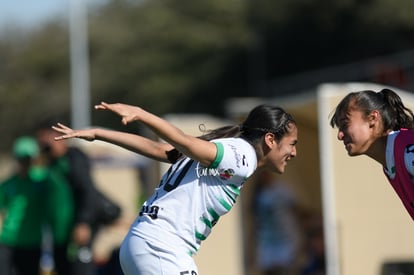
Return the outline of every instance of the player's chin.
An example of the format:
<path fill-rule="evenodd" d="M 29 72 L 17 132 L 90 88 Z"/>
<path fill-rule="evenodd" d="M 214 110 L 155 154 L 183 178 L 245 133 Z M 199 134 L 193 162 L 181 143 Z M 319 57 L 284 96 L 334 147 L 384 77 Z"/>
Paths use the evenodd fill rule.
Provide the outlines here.
<path fill-rule="evenodd" d="M 353 157 L 354 156 L 358 156 L 362 155 L 362 153 L 353 151 L 351 150 L 349 150 L 347 151 L 349 156 Z"/>
<path fill-rule="evenodd" d="M 346 147 L 347 154 L 350 156 L 358 156 L 362 154 L 361 152 L 357 151 L 355 147 L 354 147 L 350 144 L 349 143 Z"/>
<path fill-rule="evenodd" d="M 287 165 L 286 162 L 276 167 L 275 172 L 279 174 L 283 174 L 285 172 L 286 166 Z"/>

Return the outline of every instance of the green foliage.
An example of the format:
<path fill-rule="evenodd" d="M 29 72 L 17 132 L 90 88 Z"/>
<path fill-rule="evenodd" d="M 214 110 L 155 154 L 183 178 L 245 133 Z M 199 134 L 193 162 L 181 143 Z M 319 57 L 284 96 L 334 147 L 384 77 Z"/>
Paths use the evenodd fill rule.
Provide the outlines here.
<path fill-rule="evenodd" d="M 110 102 L 125 102 L 139 105 L 161 115 L 171 112 L 205 112 L 217 115 L 224 114 L 224 104 L 227 98 L 239 96 L 258 96 L 258 84 L 289 74 L 362 59 L 413 47 L 414 7 L 413 0 L 254 0 L 219 0 L 199 1 L 165 0 L 137 1 L 113 0 L 106 5 L 97 7 L 90 11 L 88 19 L 91 100 L 93 105 L 102 100 Z M 52 21 L 38 30 L 6 32 L 0 38 L 0 131 L 4 139 L 1 150 L 5 148 L 17 134 L 27 133 L 38 120 L 54 115 L 69 119 L 70 109 L 70 71 L 68 23 Z M 93 124 L 114 128 L 122 127 L 116 117 L 100 112 L 92 112 Z"/>
<path fill-rule="evenodd" d="M 105 96 L 116 97 L 118 101 L 134 102 L 144 106 L 151 106 L 151 110 L 162 113 L 173 111 L 186 111 L 186 106 L 177 106 L 192 94 L 197 93 L 199 88 L 210 82 L 214 82 L 222 73 L 226 71 L 232 58 L 232 53 L 246 47 L 250 38 L 249 30 L 245 24 L 245 12 L 242 2 L 236 1 L 216 1 L 203 2 L 175 1 L 148 1 L 140 5 L 132 6 L 120 1 L 116 1 L 100 13 L 91 24 L 91 60 L 93 91 L 94 98 Z M 108 66 L 108 64 L 118 64 L 115 66 Z M 110 26 L 103 22 L 111 22 Z"/>
<path fill-rule="evenodd" d="M 3 136 L 4 143 L 0 149 L 5 149 L 15 135 L 30 133 L 35 122 L 53 113 L 60 113 L 68 108 L 68 87 L 69 75 L 67 53 L 67 39 L 59 26 L 51 25 L 45 27 L 40 32 L 32 33 L 25 33 L 21 36 L 8 40 L 0 41 L 0 45 L 2 60 L 0 67 L 0 95 L 1 99 L 0 108 L 0 132 Z"/>

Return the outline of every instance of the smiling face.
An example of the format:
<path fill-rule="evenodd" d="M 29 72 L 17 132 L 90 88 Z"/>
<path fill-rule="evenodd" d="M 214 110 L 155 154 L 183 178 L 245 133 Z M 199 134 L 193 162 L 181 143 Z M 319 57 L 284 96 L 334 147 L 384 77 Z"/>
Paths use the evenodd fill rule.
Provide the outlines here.
<path fill-rule="evenodd" d="M 289 161 L 297 155 L 297 151 L 296 147 L 298 135 L 298 130 L 295 124 L 291 123 L 289 125 L 289 130 L 283 137 L 280 141 L 276 141 L 273 134 L 269 133 L 265 135 L 265 141 L 267 145 L 270 149 L 267 157 L 268 161 L 268 165 L 270 169 L 280 174 L 284 172 L 288 161 Z"/>
<path fill-rule="evenodd" d="M 376 127 L 374 127 L 376 121 L 369 117 L 365 117 L 361 111 L 355 110 L 351 110 L 338 117 L 338 131 L 337 136 L 338 140 L 343 141 L 345 148 L 350 156 L 356 156 L 361 155 L 366 153 L 376 138 L 375 131 Z"/>

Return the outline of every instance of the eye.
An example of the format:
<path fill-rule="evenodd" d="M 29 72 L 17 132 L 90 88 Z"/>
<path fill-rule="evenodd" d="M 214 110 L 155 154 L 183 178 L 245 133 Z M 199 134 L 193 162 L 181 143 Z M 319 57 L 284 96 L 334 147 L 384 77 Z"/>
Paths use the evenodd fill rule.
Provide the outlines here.
<path fill-rule="evenodd" d="M 340 130 L 344 129 L 348 127 L 349 121 L 348 119 L 341 119 L 338 124 L 338 126 L 339 130 Z"/>

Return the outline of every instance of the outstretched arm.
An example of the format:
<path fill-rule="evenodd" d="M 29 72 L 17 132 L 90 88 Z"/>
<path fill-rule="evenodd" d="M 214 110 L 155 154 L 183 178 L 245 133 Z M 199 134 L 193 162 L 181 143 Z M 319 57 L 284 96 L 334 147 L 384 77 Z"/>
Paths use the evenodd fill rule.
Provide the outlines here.
<path fill-rule="evenodd" d="M 165 143 L 155 141 L 138 135 L 117 131 L 98 128 L 94 128 L 79 130 L 74 130 L 60 123 L 51 127 L 63 135 L 56 137 L 55 140 L 60 140 L 74 138 L 78 138 L 90 141 L 99 140 L 114 144 L 126 149 L 159 161 L 166 162 L 171 162 L 168 158 L 168 152 L 174 149 L 172 145 Z"/>
<path fill-rule="evenodd" d="M 173 146 L 180 152 L 189 157 L 200 162 L 203 166 L 210 166 L 216 157 L 217 149 L 214 143 L 200 139 L 196 137 L 186 134 L 178 128 L 165 120 L 136 106 L 128 105 L 119 103 L 111 104 L 103 102 L 100 104 L 95 106 L 95 109 L 102 110 L 109 110 L 121 116 L 123 125 L 136 121 L 138 121 L 144 124 L 160 137 Z"/>

